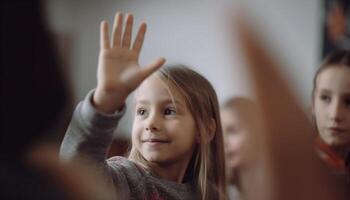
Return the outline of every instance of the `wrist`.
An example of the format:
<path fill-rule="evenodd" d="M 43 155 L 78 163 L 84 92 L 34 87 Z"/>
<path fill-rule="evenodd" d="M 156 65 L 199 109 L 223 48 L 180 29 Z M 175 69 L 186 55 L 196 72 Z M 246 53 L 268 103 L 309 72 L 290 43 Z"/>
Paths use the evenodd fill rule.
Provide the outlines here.
<path fill-rule="evenodd" d="M 110 114 L 116 112 L 117 110 L 121 110 L 125 103 L 127 96 L 117 92 L 109 92 L 96 88 L 96 89 L 93 95 L 92 102 L 93 106 L 98 110 L 104 113 L 108 113 Z"/>

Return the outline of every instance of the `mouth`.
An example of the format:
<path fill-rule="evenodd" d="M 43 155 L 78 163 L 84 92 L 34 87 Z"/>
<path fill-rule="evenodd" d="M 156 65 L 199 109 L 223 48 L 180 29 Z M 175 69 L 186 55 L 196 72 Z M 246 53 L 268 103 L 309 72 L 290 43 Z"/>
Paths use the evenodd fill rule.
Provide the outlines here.
<path fill-rule="evenodd" d="M 147 143 L 156 145 L 157 144 L 163 144 L 170 143 L 170 140 L 160 139 L 151 138 L 151 139 L 142 140 L 143 143 Z"/>
<path fill-rule="evenodd" d="M 333 134 L 338 134 L 346 132 L 347 130 L 343 128 L 337 127 L 331 127 L 327 129 Z"/>

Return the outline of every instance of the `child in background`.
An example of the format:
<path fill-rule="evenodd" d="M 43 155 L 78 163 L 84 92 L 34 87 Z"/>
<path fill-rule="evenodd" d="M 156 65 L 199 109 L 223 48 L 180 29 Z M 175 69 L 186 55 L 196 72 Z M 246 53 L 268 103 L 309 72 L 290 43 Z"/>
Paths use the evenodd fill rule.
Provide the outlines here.
<path fill-rule="evenodd" d="M 244 172 L 243 166 L 247 164 L 247 140 L 252 131 L 254 120 L 256 113 L 254 113 L 256 108 L 254 102 L 246 98 L 241 97 L 237 97 L 228 99 L 222 106 L 221 111 L 222 128 L 223 128 L 225 148 L 226 162 L 226 170 L 228 185 L 228 191 L 229 199 L 234 200 L 244 199 L 244 185 L 240 177 L 240 173 Z"/>
<path fill-rule="evenodd" d="M 122 34 L 123 22 L 123 17 L 122 13 L 117 13 L 112 38 L 110 43 L 108 32 L 108 25 L 105 21 L 101 23 L 101 47 L 97 74 L 98 80 L 96 89 L 88 94 L 85 100 L 78 105 L 61 147 L 61 157 L 67 161 L 76 157 L 81 158 L 100 167 L 107 174 L 106 178 L 113 184 L 119 199 L 221 199 L 226 199 L 225 171 L 222 133 L 217 96 L 212 86 L 203 76 L 184 66 L 174 66 L 164 67 L 157 71 L 164 63 L 165 59 L 161 58 L 145 68 L 140 68 L 138 61 L 146 29 L 146 24 L 142 23 L 131 48 L 131 37 L 133 18 L 132 14 L 127 16 L 124 34 Z M 128 95 L 135 90 L 135 115 L 132 133 L 132 148 L 128 159 L 121 157 L 113 157 L 105 161 L 107 152 L 112 139 L 112 135 L 125 111 L 125 101 Z"/>
<path fill-rule="evenodd" d="M 321 156 L 337 175 L 344 176 L 349 182 L 350 162 L 350 51 L 341 50 L 333 53 L 328 56 L 317 72 L 314 79 L 313 100 L 313 112 L 319 136 L 318 144 Z"/>

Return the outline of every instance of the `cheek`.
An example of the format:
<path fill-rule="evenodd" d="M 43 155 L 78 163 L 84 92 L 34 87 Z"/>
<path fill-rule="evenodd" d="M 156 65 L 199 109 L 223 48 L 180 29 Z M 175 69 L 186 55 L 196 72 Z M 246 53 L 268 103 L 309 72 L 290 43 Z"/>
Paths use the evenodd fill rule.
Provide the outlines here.
<path fill-rule="evenodd" d="M 344 109 L 346 109 L 344 113 L 345 113 L 344 116 L 347 121 L 350 122 L 350 109 L 349 105 L 346 106 L 348 107 Z M 347 124 L 350 126 L 350 123 Z"/>
<path fill-rule="evenodd" d="M 197 136 L 197 134 L 193 127 L 183 127 L 179 129 L 178 127 L 181 127 L 181 125 L 178 126 L 168 127 L 169 132 L 172 132 L 170 133 L 177 136 L 175 137 L 187 138 L 186 140 L 189 142 L 193 140 L 199 136 L 199 133 Z M 186 142 L 185 139 L 184 142 Z"/>
<path fill-rule="evenodd" d="M 226 148 L 231 150 L 235 151 L 239 150 L 242 146 L 243 140 L 242 142 L 242 137 L 240 136 L 228 136 L 227 139 L 226 144 Z"/>
<path fill-rule="evenodd" d="M 327 113 L 326 112 L 325 108 L 324 107 L 321 103 L 322 102 L 317 101 L 315 102 L 314 111 L 314 117 L 317 123 L 319 123 L 319 121 L 323 119 Z"/>
<path fill-rule="evenodd" d="M 184 123 L 181 123 L 177 124 L 172 124 L 169 126 L 168 127 L 169 129 L 167 130 L 171 130 L 173 131 L 168 131 L 176 137 L 182 140 L 183 145 L 188 146 L 192 146 L 199 142 L 200 140 L 199 135 L 196 131 L 193 124 L 191 123 L 188 124 Z"/>
<path fill-rule="evenodd" d="M 141 138 L 142 133 L 142 129 L 143 130 L 141 125 L 139 124 L 141 123 L 135 123 L 134 121 L 132 129 L 132 140 L 133 144 L 139 146 Z"/>

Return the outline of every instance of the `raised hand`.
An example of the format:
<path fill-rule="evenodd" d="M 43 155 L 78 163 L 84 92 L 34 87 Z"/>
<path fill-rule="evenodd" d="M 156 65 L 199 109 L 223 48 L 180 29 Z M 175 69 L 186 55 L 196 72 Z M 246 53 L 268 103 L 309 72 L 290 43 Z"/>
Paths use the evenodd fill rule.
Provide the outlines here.
<path fill-rule="evenodd" d="M 112 35 L 112 39 L 109 38 L 108 24 L 105 20 L 101 22 L 100 39 L 100 50 L 97 77 L 97 87 L 93 99 L 94 106 L 99 110 L 107 113 L 111 113 L 120 108 L 124 103 L 127 96 L 141 84 L 140 83 L 165 63 L 165 59 L 163 57 L 156 60 L 151 64 L 145 67 L 141 68 L 139 64 L 139 57 L 142 47 L 146 31 L 146 23 L 141 24 L 134 42 L 131 47 L 131 41 L 133 22 L 133 15 L 128 14 L 126 18 L 126 23 L 124 32 L 122 35 L 123 23 L 123 13 L 117 13 L 114 21 L 114 25 Z"/>

